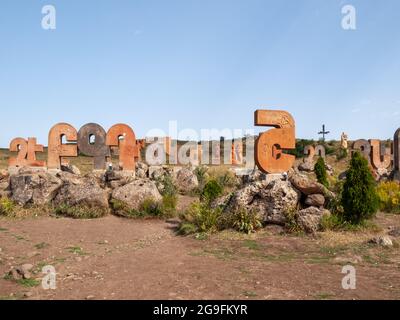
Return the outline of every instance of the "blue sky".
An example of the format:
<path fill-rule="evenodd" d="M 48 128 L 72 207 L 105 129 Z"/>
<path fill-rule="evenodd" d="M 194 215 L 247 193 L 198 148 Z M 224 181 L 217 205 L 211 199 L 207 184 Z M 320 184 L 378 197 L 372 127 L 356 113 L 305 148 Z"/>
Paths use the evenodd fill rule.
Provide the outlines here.
<path fill-rule="evenodd" d="M 123 122 L 129 123 L 140 137 L 153 128 L 168 128 L 168 120 L 178 120 L 179 128 L 253 128 L 253 112 L 257 109 L 284 109 L 292 113 L 297 121 L 297 137 L 317 138 L 316 134 L 324 122 L 331 131 L 331 138 L 339 138 L 342 131 L 348 132 L 351 138 L 390 138 L 400 125 L 400 0 L 375 1 L 369 0 L 147 0 L 84 0 L 58 0 L 49 1 L 1 0 L 0 5 L 0 146 L 4 147 L 16 136 L 37 136 L 40 143 L 47 144 L 47 132 L 53 124 L 62 121 L 71 123 L 77 128 L 88 122 L 98 122 L 107 129 L 113 124 Z M 341 7 L 346 4 L 352 4 L 357 10 L 357 30 L 346 31 L 341 28 Z M 57 11 L 57 30 L 50 31 L 41 29 L 42 7 L 48 4 L 54 5 Z"/>

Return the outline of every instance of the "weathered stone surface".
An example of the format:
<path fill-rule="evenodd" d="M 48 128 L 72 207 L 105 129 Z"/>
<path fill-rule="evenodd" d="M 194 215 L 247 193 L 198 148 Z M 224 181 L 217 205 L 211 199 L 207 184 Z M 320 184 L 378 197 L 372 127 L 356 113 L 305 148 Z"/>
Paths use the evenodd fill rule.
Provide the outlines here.
<path fill-rule="evenodd" d="M 112 199 L 120 201 L 126 205 L 130 209 L 135 210 L 139 210 L 143 202 L 147 199 L 152 199 L 156 201 L 161 201 L 162 197 L 158 190 L 156 185 L 153 181 L 146 179 L 138 179 L 128 184 L 123 186 L 116 189 L 112 192 Z"/>
<path fill-rule="evenodd" d="M 8 197 L 10 196 L 9 185 L 9 176 L 8 171 L 4 170 L 1 170 L 0 173 L 0 197 Z"/>
<path fill-rule="evenodd" d="M 42 205 L 51 202 L 57 194 L 63 184 L 62 180 L 53 175 L 44 172 L 42 173 L 23 173 L 10 176 L 10 188 L 12 200 L 21 205 L 31 204 Z"/>
<path fill-rule="evenodd" d="M 175 182 L 178 189 L 181 193 L 188 193 L 194 191 L 199 185 L 198 179 L 194 172 L 192 170 L 185 168 L 181 168 L 177 173 L 175 178 Z"/>
<path fill-rule="evenodd" d="M 323 194 L 326 197 L 330 198 L 334 197 L 334 194 L 327 189 L 326 187 L 321 184 L 317 182 L 313 181 L 305 175 L 295 171 L 296 170 L 291 170 L 289 173 L 289 180 L 295 188 L 301 192 L 305 195 L 319 194 Z"/>
<path fill-rule="evenodd" d="M 307 233 L 314 233 L 320 230 L 322 218 L 327 215 L 328 216 L 331 214 L 328 210 L 316 208 L 317 207 L 310 207 L 302 210 L 297 213 L 297 217 L 296 219 L 299 226 Z"/>
<path fill-rule="evenodd" d="M 375 169 L 387 169 L 391 164 L 391 157 L 390 150 L 386 149 L 383 144 L 381 146 L 381 141 L 376 139 L 373 139 L 369 140 L 371 147 L 371 162 Z"/>
<path fill-rule="evenodd" d="M 30 264 L 24 264 L 24 265 L 12 268 L 9 273 L 13 280 L 30 279 L 32 278 L 31 272 L 34 266 Z"/>
<path fill-rule="evenodd" d="M 146 163 L 142 162 L 136 162 L 135 167 L 136 165 L 136 177 L 140 179 L 144 179 L 148 177 L 149 170 L 149 166 Z"/>
<path fill-rule="evenodd" d="M 106 171 L 105 176 L 105 181 L 110 188 L 114 189 L 125 185 L 130 183 L 134 181 L 136 177 L 135 176 L 132 172 L 128 171 L 114 170 L 110 171 Z"/>
<path fill-rule="evenodd" d="M 313 172 L 314 170 L 315 165 L 314 162 L 308 160 L 306 161 L 305 161 L 299 164 L 298 169 L 301 171 L 309 172 Z"/>
<path fill-rule="evenodd" d="M 61 165 L 61 171 L 70 173 L 76 175 L 81 175 L 81 171 L 80 170 L 77 166 L 69 164 L 64 164 L 66 165 Z"/>
<path fill-rule="evenodd" d="M 261 181 L 252 183 L 235 192 L 225 210 L 227 213 L 231 213 L 241 208 L 245 208 L 248 210 L 255 210 L 263 215 L 265 222 L 269 223 L 284 224 L 286 221 L 286 213 L 290 211 L 295 210 L 300 199 L 300 193 L 292 187 L 291 182 L 277 179 L 270 181 Z"/>
<path fill-rule="evenodd" d="M 65 181 L 64 184 L 53 201 L 56 206 L 60 205 L 75 206 L 81 206 L 103 210 L 108 212 L 109 204 L 109 191 L 100 187 L 100 186 L 95 179 L 85 177 L 77 179 L 75 177 L 73 180 Z"/>
<path fill-rule="evenodd" d="M 320 194 L 313 194 L 306 197 L 305 204 L 308 206 L 319 207 L 323 207 L 325 203 L 325 199 L 324 195 Z"/>
<path fill-rule="evenodd" d="M 374 238 L 369 241 L 370 244 L 374 244 L 380 246 L 387 247 L 391 247 L 393 246 L 393 242 L 389 236 L 379 236 Z"/>

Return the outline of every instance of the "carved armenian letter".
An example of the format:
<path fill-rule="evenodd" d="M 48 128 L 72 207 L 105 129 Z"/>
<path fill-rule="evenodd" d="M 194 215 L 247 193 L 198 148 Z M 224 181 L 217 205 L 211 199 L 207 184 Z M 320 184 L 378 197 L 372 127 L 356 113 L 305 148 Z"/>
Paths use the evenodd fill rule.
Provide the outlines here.
<path fill-rule="evenodd" d="M 355 141 L 353 145 L 353 149 L 358 151 L 367 159 L 370 164 L 371 160 L 371 147 L 370 143 L 366 140 L 365 139 L 362 139 Z"/>
<path fill-rule="evenodd" d="M 370 139 L 372 140 L 369 140 L 371 147 L 371 155 L 372 163 L 375 169 L 384 169 L 388 168 L 391 164 L 391 154 L 387 153 L 385 148 L 382 149 L 380 140 L 374 139 Z"/>
<path fill-rule="evenodd" d="M 304 154 L 307 155 L 307 156 L 304 161 L 307 162 L 313 162 L 313 161 L 315 154 L 315 149 L 313 145 L 306 145 L 304 149 Z"/>
<path fill-rule="evenodd" d="M 52 127 L 49 133 L 48 150 L 48 169 L 61 169 L 61 161 L 63 157 L 76 157 L 78 154 L 78 149 L 76 144 L 62 144 L 62 138 L 65 137 L 68 142 L 77 142 L 77 132 L 75 128 L 69 124 L 65 123 L 59 123 Z"/>
<path fill-rule="evenodd" d="M 18 152 L 17 158 L 11 157 L 9 160 L 9 166 L 22 167 L 22 166 L 41 167 L 45 167 L 47 162 L 43 161 L 38 161 L 36 158 L 36 152 L 43 152 L 43 145 L 38 145 L 36 138 L 28 138 L 28 140 L 21 138 L 16 138 L 11 141 L 10 146 L 10 152 Z"/>
<path fill-rule="evenodd" d="M 318 157 L 322 157 L 324 160 L 326 156 L 326 151 L 324 146 L 322 145 L 317 145 L 315 148 L 315 152 Z"/>
<path fill-rule="evenodd" d="M 281 151 L 286 150 L 295 149 L 295 122 L 292 116 L 287 111 L 257 110 L 255 113 L 255 126 L 271 126 L 275 128 L 263 133 L 261 133 L 256 142 L 255 158 L 258 168 L 265 173 L 280 173 L 287 172 L 293 165 L 295 161 L 295 156 L 286 154 Z"/>
<path fill-rule="evenodd" d="M 232 165 L 242 165 L 243 163 L 243 144 L 241 139 L 237 140 L 234 140 L 231 147 L 231 161 Z"/>
<path fill-rule="evenodd" d="M 109 146 L 119 147 L 119 164 L 122 169 L 126 171 L 135 171 L 135 157 L 137 154 L 137 150 L 136 137 L 134 131 L 128 125 L 124 124 L 117 124 L 110 128 L 107 134 L 106 143 Z"/>
<path fill-rule="evenodd" d="M 106 170 L 106 158 L 110 156 L 110 148 L 106 144 L 106 131 L 98 124 L 92 123 L 88 123 L 81 128 L 78 133 L 78 148 L 80 152 L 87 156 L 94 157 L 94 170 Z"/>

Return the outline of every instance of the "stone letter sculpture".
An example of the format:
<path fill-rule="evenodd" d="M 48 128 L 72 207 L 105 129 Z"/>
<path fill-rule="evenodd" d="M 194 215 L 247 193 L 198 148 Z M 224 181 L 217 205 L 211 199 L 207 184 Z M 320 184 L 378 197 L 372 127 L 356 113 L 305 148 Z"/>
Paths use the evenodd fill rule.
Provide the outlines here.
<path fill-rule="evenodd" d="M 371 153 L 372 163 L 375 169 L 384 169 L 388 168 L 391 164 L 391 155 L 386 152 L 386 148 L 381 149 L 381 144 L 380 140 L 372 139 L 370 140 L 369 140 L 371 147 Z"/>
<path fill-rule="evenodd" d="M 232 145 L 231 154 L 231 161 L 232 165 L 242 165 L 243 163 L 243 147 L 242 140 L 240 139 L 238 140 L 234 140 Z"/>
<path fill-rule="evenodd" d="M 36 138 L 28 138 L 28 140 L 21 138 L 16 138 L 11 141 L 10 146 L 10 152 L 18 152 L 17 158 L 11 157 L 9 160 L 9 166 L 14 167 L 22 167 L 26 166 L 31 167 L 46 167 L 46 161 L 38 161 L 36 158 L 36 152 L 43 152 L 43 145 L 38 145 Z"/>
<path fill-rule="evenodd" d="M 371 150 L 371 146 L 370 143 L 366 140 L 362 139 L 354 142 L 353 147 L 354 150 L 360 151 L 360 152 L 368 161 L 370 163 Z"/>
<path fill-rule="evenodd" d="M 295 156 L 282 153 L 283 150 L 295 149 L 295 122 L 292 116 L 287 111 L 257 110 L 255 113 L 255 126 L 271 126 L 276 128 L 263 133 L 261 133 L 256 142 L 255 159 L 258 168 L 265 173 L 280 173 L 287 172 L 293 165 L 295 161 Z"/>
<path fill-rule="evenodd" d="M 110 148 L 106 144 L 106 132 L 100 125 L 93 123 L 88 123 L 81 128 L 78 133 L 78 147 L 79 151 L 83 154 L 94 158 L 94 170 L 106 170 L 106 158 L 110 156 Z"/>
<path fill-rule="evenodd" d="M 75 128 L 70 125 L 66 123 L 59 123 L 52 127 L 49 133 L 48 150 L 48 169 L 61 169 L 61 161 L 62 157 L 75 157 L 78 155 L 77 144 L 63 144 L 61 139 L 65 136 L 67 142 L 77 142 L 77 132 Z"/>
<path fill-rule="evenodd" d="M 126 171 L 135 171 L 135 155 L 137 155 L 136 137 L 134 132 L 128 125 L 124 124 L 117 124 L 110 128 L 107 134 L 106 143 L 109 146 L 119 147 L 119 164 L 122 169 Z"/>
<path fill-rule="evenodd" d="M 394 167 L 395 171 L 394 176 L 395 180 L 400 181 L 400 127 L 396 132 L 394 136 L 394 143 L 393 147 L 394 151 Z"/>

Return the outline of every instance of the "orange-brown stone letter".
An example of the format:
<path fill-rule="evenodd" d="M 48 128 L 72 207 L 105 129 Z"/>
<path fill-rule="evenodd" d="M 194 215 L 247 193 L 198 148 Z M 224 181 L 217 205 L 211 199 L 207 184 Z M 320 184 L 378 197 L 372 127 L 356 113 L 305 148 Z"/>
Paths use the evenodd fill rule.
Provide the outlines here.
<path fill-rule="evenodd" d="M 120 166 L 123 170 L 130 171 L 135 171 L 135 157 L 138 153 L 137 150 L 136 137 L 134 132 L 128 125 L 122 124 L 117 124 L 112 127 L 108 131 L 106 140 L 106 144 L 110 146 L 119 147 L 119 162 Z"/>
<path fill-rule="evenodd" d="M 49 133 L 48 150 L 48 169 L 61 169 L 61 161 L 63 157 L 76 157 L 78 154 L 78 149 L 76 144 L 62 144 L 62 138 L 65 137 L 67 142 L 77 142 L 77 132 L 75 128 L 70 125 L 66 123 L 59 123 L 52 127 Z"/>

